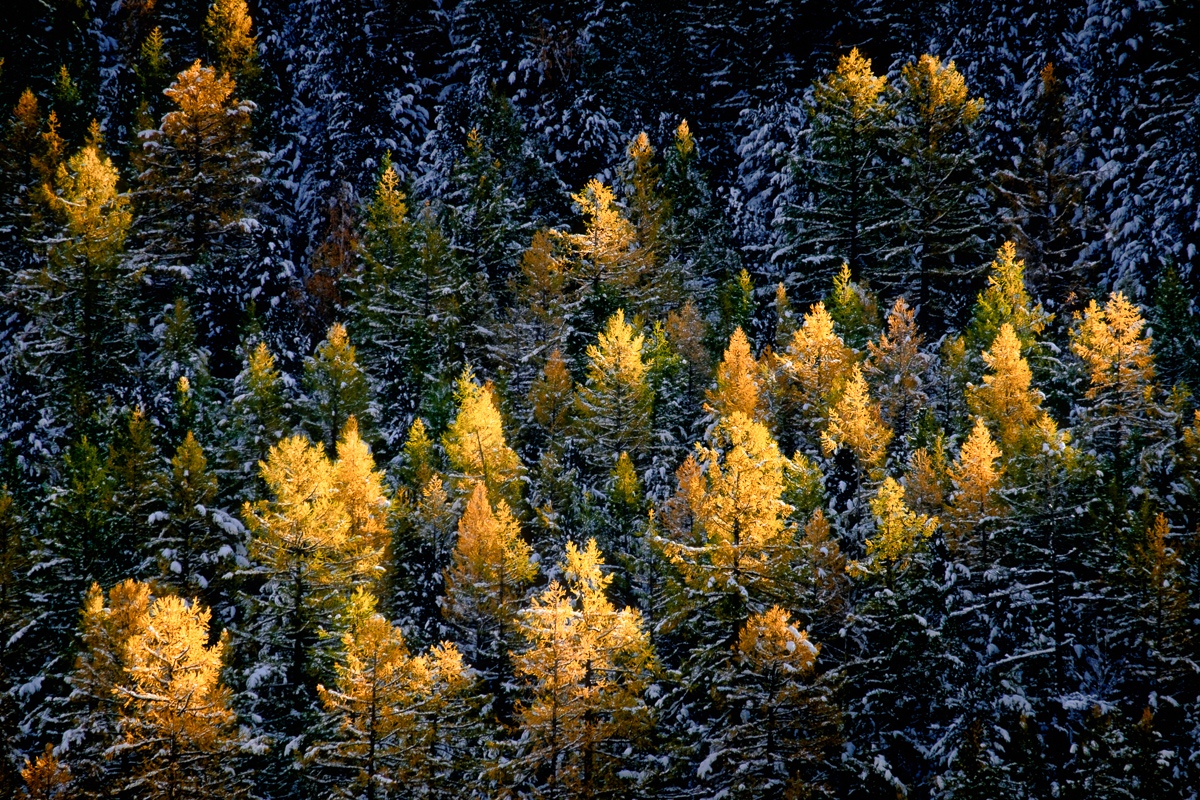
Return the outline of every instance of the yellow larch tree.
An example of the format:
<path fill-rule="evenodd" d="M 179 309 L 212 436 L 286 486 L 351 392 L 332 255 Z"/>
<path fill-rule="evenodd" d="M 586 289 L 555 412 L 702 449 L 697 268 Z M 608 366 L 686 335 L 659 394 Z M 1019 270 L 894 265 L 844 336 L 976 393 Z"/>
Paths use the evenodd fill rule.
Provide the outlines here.
<path fill-rule="evenodd" d="M 473 492 L 473 483 L 482 482 L 492 504 L 502 499 L 512 505 L 519 501 L 521 494 L 520 476 L 523 468 L 518 455 L 507 443 L 503 429 L 503 422 L 493 388 L 489 385 L 481 386 L 468 366 L 463 372 L 456 384 L 457 413 L 442 440 L 449 461 L 452 480 L 457 491 L 464 496 Z"/>
<path fill-rule="evenodd" d="M 944 437 L 940 432 L 931 443 L 914 451 L 910 456 L 905 477 L 905 494 L 906 502 L 915 509 L 923 513 L 936 513 L 942 508 L 951 488 L 949 469 L 946 459 Z"/>
<path fill-rule="evenodd" d="M 996 463 L 1001 457 L 1001 452 L 994 442 L 983 419 L 976 416 L 971 433 L 963 444 L 957 459 L 947 472 L 955 488 L 946 507 L 947 539 L 951 548 L 969 552 L 977 550 L 986 561 L 988 554 L 988 543 L 991 533 L 987 524 L 1004 513 L 1004 506 L 997 493 L 1005 470 Z"/>
<path fill-rule="evenodd" d="M 45 380 L 46 405 L 78 418 L 86 418 L 114 383 L 124 380 L 137 348 L 127 332 L 136 280 L 122 267 L 122 256 L 131 222 L 129 198 L 118 189 L 118 170 L 93 142 L 64 161 L 57 161 L 54 175 L 40 190 L 49 222 L 57 225 L 44 258 L 13 276 L 11 297 L 31 320 L 18 335 L 31 373 Z"/>
<path fill-rule="evenodd" d="M 801 796 L 811 785 L 812 768 L 827 756 L 827 750 L 837 743 L 837 716 L 830 701 L 828 688 L 817 685 L 814 666 L 820 649 L 782 607 L 774 606 L 762 612 L 751 615 L 741 629 L 733 647 L 734 657 L 721 684 L 726 688 L 714 702 L 724 713 L 723 723 L 716 728 L 719 745 L 711 749 L 720 756 L 711 760 L 712 781 L 721 786 L 752 787 L 763 796 Z"/>
<path fill-rule="evenodd" d="M 390 533 L 388 522 L 390 501 L 384 485 L 384 474 L 375 468 L 375 462 L 369 447 L 359 434 L 356 417 L 351 416 L 344 427 L 337 443 L 337 458 L 334 463 L 332 479 L 337 498 L 343 506 L 349 518 L 347 545 L 353 559 L 375 564 L 376 580 L 382 576 L 382 554 L 388 549 Z"/>
<path fill-rule="evenodd" d="M 261 586 L 257 595 L 250 598 L 253 606 L 250 618 L 265 661 L 257 666 L 292 703 L 303 703 L 306 690 L 314 690 L 317 679 L 328 672 L 350 590 L 357 586 L 369 586 L 377 580 L 382 551 L 366 547 L 353 536 L 354 524 L 344 502 L 335 466 L 326 456 L 323 448 L 302 437 L 288 437 L 273 447 L 261 470 L 272 499 L 244 505 L 243 516 L 250 533 L 249 554 Z"/>
<path fill-rule="evenodd" d="M 547 796 L 604 797 L 620 790 L 622 755 L 653 723 L 653 713 L 642 696 L 656 670 L 655 654 L 639 611 L 628 608 L 617 611 L 606 595 L 612 576 L 603 572 L 604 561 L 593 539 L 583 549 L 570 542 L 566 543 L 565 586 L 556 579 L 521 613 L 521 630 L 528 647 L 514 656 L 517 677 L 525 681 L 529 699 L 520 705 L 518 713 L 524 751 L 520 764 L 532 773 L 543 775 Z"/>
<path fill-rule="evenodd" d="M 868 386 L 858 366 L 854 364 L 840 397 L 830 410 L 826 429 L 821 434 L 822 448 L 827 456 L 831 456 L 841 447 L 850 448 L 863 466 L 870 470 L 877 470 L 882 467 L 887 455 L 887 447 L 893 437 L 893 431 L 882 421 L 878 404 L 871 399 Z"/>
<path fill-rule="evenodd" d="M 933 535 L 939 525 L 939 519 L 912 511 L 905 503 L 903 488 L 893 479 L 889 477 L 884 479 L 870 505 L 876 524 L 876 533 L 866 541 L 867 562 L 852 564 L 852 570 L 856 573 L 873 573 L 884 572 L 890 584 L 895 571 L 904 569 L 923 542 Z"/>
<path fill-rule="evenodd" d="M 208 11 L 205 21 L 205 35 L 212 50 L 217 68 L 241 82 L 253 79 L 259 74 L 257 40 L 252 31 L 252 22 L 245 0 L 214 0 Z"/>
<path fill-rule="evenodd" d="M 176 800 L 236 796 L 240 791 L 229 760 L 236 741 L 235 716 L 230 707 L 231 692 L 220 680 L 227 643 L 226 638 L 209 645 L 209 609 L 175 596 L 156 597 L 147 609 L 145 623 L 125 643 L 125 680 L 116 688 L 125 708 L 122 728 L 126 738 L 121 747 L 136 749 L 142 761 L 136 780 L 153 800 Z"/>
<path fill-rule="evenodd" d="M 637 246 L 637 230 L 619 208 L 613 190 L 598 180 L 592 179 L 580 193 L 571 196 L 583 214 L 585 230 L 580 234 L 565 234 L 574 254 L 574 276 L 585 296 L 597 296 L 607 288 L 624 292 L 636 288 L 642 277 L 643 255 Z"/>
<path fill-rule="evenodd" d="M 967 331 L 967 344 L 973 351 L 991 347 L 1003 324 L 1008 323 L 1012 326 L 1026 354 L 1052 319 L 1053 315 L 1046 313 L 1040 304 L 1034 305 L 1025 286 L 1025 261 L 1016 257 L 1016 249 L 1013 241 L 1006 241 L 997 252 L 995 259 L 989 266 L 988 285 L 978 296 L 971 321 Z"/>
<path fill-rule="evenodd" d="M 678 491 L 663 510 L 662 533 L 652 539 L 671 567 L 665 623 L 669 629 L 683 624 L 699 626 L 706 645 L 729 644 L 729 639 L 749 613 L 791 593 L 796 551 L 796 532 L 787 519 L 792 509 L 783 499 L 786 461 L 765 426 L 736 411 L 719 421 L 712 446 L 696 445 L 696 451 L 677 471 Z"/>
<path fill-rule="evenodd" d="M 627 323 L 623 310 L 618 310 L 607 322 L 595 345 L 589 345 L 586 352 L 589 360 L 586 382 L 577 389 L 575 411 L 580 432 L 597 465 L 608 465 L 620 452 L 628 452 L 637 463 L 650 441 L 654 395 L 648 380 L 647 366 L 644 360 L 645 337 Z"/>
<path fill-rule="evenodd" d="M 763 390 L 763 378 L 760 366 L 752 353 L 749 341 L 742 329 L 738 327 L 734 330 L 717 370 L 715 389 L 709 391 L 707 399 L 710 410 L 719 417 L 725 417 L 737 412 L 751 419 L 762 421 L 761 395 Z"/>
<path fill-rule="evenodd" d="M 395 796 L 396 787 L 449 790 L 445 782 L 451 768 L 444 762 L 447 737 L 455 731 L 456 700 L 472 685 L 466 665 L 454 645 L 446 641 L 417 656 L 411 653 L 401 630 L 373 611 L 373 604 L 366 595 L 360 599 L 367 615 L 344 634 L 334 682 L 330 687 L 317 687 L 325 710 L 336 727 L 336 739 L 315 744 L 306 755 L 306 760 L 354 770 L 348 792 L 371 799 Z"/>
<path fill-rule="evenodd" d="M 20 773 L 25 785 L 26 794 L 29 800 L 66 800 L 73 795 L 71 788 L 72 775 L 68 767 L 60 762 L 53 752 L 53 745 L 47 744 L 43 753 L 35 758 L 32 762 L 26 758 Z"/>
<path fill-rule="evenodd" d="M 1186 568 L 1180 545 L 1171 535 L 1170 523 L 1164 514 L 1158 513 L 1145 527 L 1144 537 L 1134 544 L 1129 555 L 1129 566 L 1136 593 L 1137 610 L 1136 618 L 1148 647 L 1150 677 L 1158 690 L 1170 695 L 1183 681 L 1190 680 L 1192 669 L 1185 665 L 1189 660 L 1183 654 L 1193 647 L 1195 626 L 1189 622 L 1190 592 L 1184 576 Z"/>
<path fill-rule="evenodd" d="M 556 349 L 548 357 L 541 373 L 531 386 L 529 399 L 532 407 L 533 418 L 544 431 L 552 444 L 557 441 L 569 422 L 574 400 L 574 383 L 565 360 L 560 350 Z"/>
<path fill-rule="evenodd" d="M 1114 292 L 1102 308 L 1092 299 L 1071 332 L 1071 351 L 1084 362 L 1089 374 L 1089 386 L 1085 395 L 1092 405 L 1093 425 L 1119 450 L 1124 450 L 1134 435 L 1152 426 L 1155 369 L 1151 339 L 1145 332 L 1146 323 L 1138 307 L 1127 300 L 1123 293 Z"/>
<path fill-rule="evenodd" d="M 306 423 L 314 438 L 323 443 L 331 456 L 335 451 L 339 435 L 351 417 L 356 417 L 356 433 L 360 430 L 370 436 L 373 427 L 369 384 L 366 374 L 358 360 L 357 349 L 351 342 L 346 327 L 336 322 L 328 330 L 325 338 L 305 361 L 303 383 L 306 395 L 304 407 Z"/>
<path fill-rule="evenodd" d="M 968 386 L 967 405 L 971 413 L 983 418 L 993 432 L 1005 455 L 1010 458 L 1023 452 L 1031 444 L 1045 414 L 1041 409 L 1042 394 L 1031 387 L 1032 374 L 1027 361 L 1021 354 L 1021 344 L 1012 325 L 1006 322 L 1002 324 L 991 348 L 982 354 L 987 370 L 982 380 L 982 385 Z"/>
<path fill-rule="evenodd" d="M 824 421 L 830 407 L 838 398 L 856 360 L 855 354 L 844 343 L 834 330 L 833 320 L 822 303 L 817 302 L 805 316 L 801 327 L 796 330 L 785 352 L 780 355 L 783 378 L 784 405 L 793 405 L 796 411 L 815 426 Z"/>
<path fill-rule="evenodd" d="M 76 751 L 74 763 L 81 769 L 81 777 L 127 791 L 135 787 L 154 800 L 239 796 L 243 787 L 230 771 L 229 757 L 240 744 L 230 703 L 231 693 L 221 680 L 226 641 L 210 644 L 210 611 L 199 604 L 171 595 L 155 596 L 150 585 L 129 580 L 115 586 L 107 595 L 95 584 L 85 598 L 81 623 L 83 646 L 72 681 L 74 700 L 86 702 L 89 719 L 103 724 L 87 726 L 89 736 L 100 735 L 100 741 Z M 87 757 L 103 742 L 103 761 Z"/>
<path fill-rule="evenodd" d="M 499 500 L 493 508 L 483 483 L 477 483 L 458 524 L 458 536 L 444 580 L 446 593 L 443 612 L 448 621 L 457 628 L 469 659 L 483 675 L 489 692 L 500 695 L 508 668 L 506 657 L 515 633 L 515 623 L 525 591 L 537 575 L 537 565 L 531 559 L 533 550 L 521 537 L 519 525 L 505 501 Z"/>

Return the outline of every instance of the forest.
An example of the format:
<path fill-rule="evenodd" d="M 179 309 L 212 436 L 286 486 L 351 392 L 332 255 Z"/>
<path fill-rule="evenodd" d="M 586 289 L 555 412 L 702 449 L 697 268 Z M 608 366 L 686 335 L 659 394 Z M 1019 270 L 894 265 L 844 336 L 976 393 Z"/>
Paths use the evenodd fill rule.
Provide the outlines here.
<path fill-rule="evenodd" d="M 1200 400 L 1200 11 L 1192 0 L 884 0 L 620 3 L 598 0 L 8 0 L 0 11 L 0 797 L 31 800 L 753 799 L 1090 800 L 1200 798 Z"/>

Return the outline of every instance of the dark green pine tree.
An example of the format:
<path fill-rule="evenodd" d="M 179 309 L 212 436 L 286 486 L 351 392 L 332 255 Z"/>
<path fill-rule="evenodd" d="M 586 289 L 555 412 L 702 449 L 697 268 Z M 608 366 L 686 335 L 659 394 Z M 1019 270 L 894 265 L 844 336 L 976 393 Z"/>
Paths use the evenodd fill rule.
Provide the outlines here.
<path fill-rule="evenodd" d="M 349 282 L 352 297 L 348 325 L 360 347 L 363 366 L 371 378 L 373 393 L 383 402 L 379 413 L 386 452 L 395 452 L 417 414 L 429 420 L 435 431 L 447 424 L 451 412 L 453 379 L 462 368 L 463 277 L 461 267 L 431 210 L 427 207 L 413 220 L 391 159 L 386 159 L 365 217 L 362 241 L 363 265 Z"/>

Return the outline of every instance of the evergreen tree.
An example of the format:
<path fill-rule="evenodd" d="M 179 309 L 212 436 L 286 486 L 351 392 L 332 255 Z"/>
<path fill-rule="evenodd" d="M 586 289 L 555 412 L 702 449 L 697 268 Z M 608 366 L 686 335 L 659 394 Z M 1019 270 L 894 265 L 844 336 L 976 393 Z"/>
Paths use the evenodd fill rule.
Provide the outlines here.
<path fill-rule="evenodd" d="M 836 69 L 814 84 L 802 153 L 795 166 L 800 204 L 790 211 L 792 257 L 804 267 L 800 275 L 791 277 L 800 291 L 800 299 L 814 300 L 831 279 L 836 266 L 846 261 L 861 275 L 876 276 L 890 221 L 886 218 L 885 155 L 887 126 L 895 112 L 886 89 L 887 77 L 873 75 L 870 59 L 863 58 L 857 47 L 839 59 Z"/>
<path fill-rule="evenodd" d="M 893 87 L 895 114 L 889 126 L 888 140 L 893 152 L 888 194 L 893 200 L 887 212 L 898 224 L 896 243 L 884 252 L 885 267 L 877 282 L 886 289 L 909 292 L 924 327 L 959 317 L 960 295 L 972 288 L 978 272 L 983 216 L 978 145 L 973 130 L 985 106 L 982 98 L 969 98 L 965 80 L 952 61 L 944 64 L 936 56 L 924 55 L 902 68 L 899 82 Z"/>
<path fill-rule="evenodd" d="M 218 490 L 216 477 L 208 471 L 208 460 L 194 435 L 189 431 L 177 448 L 169 469 L 156 477 L 155 493 L 164 508 L 153 516 L 160 527 L 155 537 L 149 541 L 150 555 L 158 562 L 160 583 L 178 590 L 182 595 L 202 598 L 208 606 L 224 611 L 229 609 L 231 598 L 227 581 L 245 558 L 244 530 L 236 518 L 216 506 Z"/>

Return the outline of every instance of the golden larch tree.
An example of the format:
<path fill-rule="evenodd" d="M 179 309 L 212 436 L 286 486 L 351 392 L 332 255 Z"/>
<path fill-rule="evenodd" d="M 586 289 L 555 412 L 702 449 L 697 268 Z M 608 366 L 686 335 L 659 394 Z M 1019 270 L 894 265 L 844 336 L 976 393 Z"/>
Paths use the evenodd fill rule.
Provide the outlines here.
<path fill-rule="evenodd" d="M 209 8 L 205 21 L 205 34 L 213 53 L 216 66 L 223 73 L 245 83 L 257 76 L 259 71 L 257 62 L 258 46 L 256 37 L 252 31 L 253 25 L 245 0 L 215 0 Z"/>
<path fill-rule="evenodd" d="M 1025 261 L 1017 258 L 1014 242 L 1006 241 L 997 252 L 995 259 L 989 266 L 987 287 L 979 294 L 967 332 L 967 344 L 973 351 L 991 347 L 1003 323 L 1011 324 L 1025 352 L 1029 350 L 1046 327 L 1053 319 L 1053 315 L 1046 313 L 1040 304 L 1034 305 L 1025 285 Z"/>
<path fill-rule="evenodd" d="M 125 680 L 116 688 L 124 706 L 122 747 L 136 748 L 142 761 L 136 780 L 153 800 L 176 800 L 234 796 L 240 793 L 229 759 L 236 750 L 236 718 L 230 707 L 232 693 L 220 680 L 227 643 L 225 639 L 209 645 L 209 609 L 175 596 L 156 597 L 146 611 L 145 624 L 125 642 Z"/>
<path fill-rule="evenodd" d="M 506 441 L 503 429 L 503 422 L 493 388 L 478 384 L 471 369 L 465 368 L 456 385 L 457 413 L 442 440 L 450 464 L 451 476 L 455 487 L 463 496 L 472 493 L 476 482 L 482 482 L 492 504 L 504 499 L 510 506 L 519 501 L 521 494 L 520 476 L 523 470 L 519 457 Z"/>
<path fill-rule="evenodd" d="M 546 796 L 598 797 L 620 790 L 624 750 L 653 724 L 653 714 L 642 696 L 656 670 L 655 655 L 639 612 L 629 608 L 618 611 L 605 595 L 613 576 L 603 573 L 604 562 L 593 539 L 581 549 L 572 542 L 566 544 L 565 586 L 556 579 L 521 613 L 521 630 L 528 648 L 514 656 L 517 676 L 525 681 L 529 699 L 519 707 L 518 715 L 524 743 L 523 764 L 534 774 L 544 775 Z"/>
<path fill-rule="evenodd" d="M 826 758 L 831 747 L 837 744 L 837 716 L 830 701 L 829 690 L 816 681 L 815 664 L 820 649 L 794 621 L 786 610 L 776 606 L 750 616 L 739 632 L 734 648 L 734 657 L 721 683 L 723 690 L 715 704 L 725 713 L 718 730 L 719 746 L 712 749 L 720 755 L 711 761 L 709 780 L 723 787 L 753 788 L 759 796 L 802 796 L 812 788 L 813 767 Z"/>
<path fill-rule="evenodd" d="M 26 757 L 21 773 L 29 800 L 67 800 L 72 794 L 70 785 L 72 780 L 71 772 L 67 766 L 59 761 L 53 751 L 53 745 L 47 744 L 43 753 L 37 756 L 32 762 Z"/>
<path fill-rule="evenodd" d="M 450 790 L 444 783 L 452 767 L 444 762 L 447 736 L 454 734 L 456 699 L 471 687 L 468 670 L 454 645 L 446 641 L 417 656 L 411 653 L 401 630 L 373 611 L 373 603 L 365 596 L 358 598 L 367 614 L 344 634 L 334 682 L 330 687 L 318 686 L 321 701 L 336 730 L 336 739 L 315 744 L 306 755 L 306 759 L 354 771 L 347 794 L 356 797 L 360 791 L 368 800 L 395 795 L 396 787 Z"/>
<path fill-rule="evenodd" d="M 923 542 L 933 535 L 939 525 L 939 519 L 912 511 L 905 503 L 903 488 L 893 479 L 889 477 L 884 479 L 870 505 L 871 512 L 875 518 L 876 533 L 866 541 L 867 562 L 852 564 L 852 570 L 859 574 L 884 572 L 890 584 L 895 571 L 904 569 Z"/>
<path fill-rule="evenodd" d="M 988 554 L 988 542 L 992 532 L 985 526 L 1004 513 L 1004 506 L 998 495 L 1004 469 L 996 463 L 1001 457 L 1001 452 L 994 442 L 983 419 L 976 416 L 971 433 L 963 444 L 957 459 L 947 472 L 955 488 L 945 512 L 948 544 L 953 548 L 979 552 L 986 561 Z"/>
<path fill-rule="evenodd" d="M 1031 387 L 1032 374 L 1027 361 L 1021 354 L 1021 344 L 1011 323 L 1003 323 L 990 349 L 982 353 L 987 369 L 980 386 L 968 386 L 967 404 L 971 413 L 983 418 L 993 432 L 1006 456 L 1010 458 L 1023 452 L 1031 443 L 1045 413 L 1041 409 L 1042 394 Z"/>
<path fill-rule="evenodd" d="M 1089 373 L 1089 386 L 1085 394 L 1091 405 L 1094 426 L 1119 450 L 1126 448 L 1134 434 L 1148 430 L 1152 425 L 1155 370 L 1151 338 L 1145 332 L 1146 322 L 1137 306 L 1129 302 L 1122 292 L 1114 292 L 1102 308 L 1092 299 L 1071 332 L 1071 349 L 1084 363 Z"/>
<path fill-rule="evenodd" d="M 783 405 L 792 407 L 814 427 L 824 421 L 830 407 L 839 397 L 857 359 L 834 330 L 833 320 L 823 303 L 817 302 L 805 316 L 801 327 L 796 330 L 786 350 L 780 357 L 782 372 Z"/>
<path fill-rule="evenodd" d="M 663 510 L 663 532 L 653 540 L 671 567 L 667 590 L 666 626 L 699 625 L 707 645 L 722 644 L 727 647 L 736 629 L 749 613 L 791 593 L 796 551 L 795 530 L 787 520 L 792 508 L 783 500 L 785 460 L 766 427 L 735 411 L 719 422 L 712 447 L 699 446 L 677 472 L 678 491 Z"/>
<path fill-rule="evenodd" d="M 451 559 L 451 564 L 444 576 L 446 595 L 443 608 L 446 618 L 458 629 L 468 657 L 484 675 L 489 691 L 499 693 L 508 668 L 506 655 L 515 633 L 517 615 L 526 590 L 537 575 L 537 565 L 531 559 L 533 551 L 521 537 L 519 525 L 505 501 L 500 499 L 493 508 L 483 483 L 477 483 L 458 525 L 458 536 Z"/>
<path fill-rule="evenodd" d="M 821 434 L 822 448 L 827 456 L 832 456 L 838 448 L 845 447 L 853 451 L 861 464 L 870 470 L 878 470 L 887 457 L 887 447 L 893 436 L 893 431 L 882 421 L 878 404 L 871 399 L 868 386 L 858 366 L 853 365 L 840 397 L 830 410 L 826 429 Z"/>
<path fill-rule="evenodd" d="M 915 314 L 902 296 L 895 301 L 887 317 L 887 326 L 877 342 L 869 342 L 867 346 L 869 354 L 861 369 L 879 398 L 881 416 L 888 425 L 902 436 L 907 435 L 919 412 L 929 404 L 929 398 L 924 389 L 931 360 L 921 349 L 923 339 L 916 325 Z"/>
<path fill-rule="evenodd" d="M 763 410 L 760 406 L 763 383 L 761 368 L 751 350 L 749 340 L 739 326 L 734 330 L 717 370 L 716 387 L 707 394 L 708 405 L 719 418 L 737 412 L 751 419 L 761 421 Z"/>
<path fill-rule="evenodd" d="M 654 395 L 647 376 L 647 366 L 643 357 L 645 337 L 627 323 L 623 310 L 618 310 L 607 322 L 595 345 L 589 345 L 586 352 L 589 360 L 586 381 L 577 390 L 575 408 L 579 429 L 596 464 L 610 464 L 620 452 L 627 452 L 638 462 L 650 440 Z"/>

